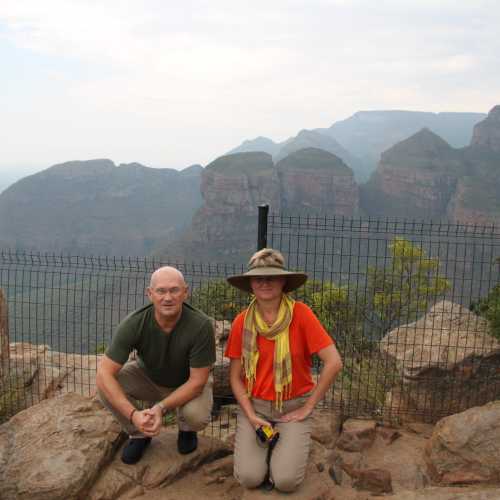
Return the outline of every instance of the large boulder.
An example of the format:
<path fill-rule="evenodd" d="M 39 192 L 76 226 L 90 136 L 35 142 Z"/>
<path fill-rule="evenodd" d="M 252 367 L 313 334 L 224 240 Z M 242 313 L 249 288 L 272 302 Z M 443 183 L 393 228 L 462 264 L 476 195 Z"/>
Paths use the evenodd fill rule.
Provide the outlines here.
<path fill-rule="evenodd" d="M 0 427 L 0 479 L 2 500 L 64 500 L 85 497 L 85 493 L 97 477 L 101 469 L 110 459 L 114 450 L 119 442 L 120 428 L 111 415 L 96 402 L 82 396 L 68 393 L 62 396 L 47 400 L 17 414 Z"/>
<path fill-rule="evenodd" d="M 387 397 L 385 409 L 387 413 L 396 413 L 405 417 L 435 423 L 441 417 L 462 411 L 470 407 L 484 404 L 500 396 L 500 389 L 498 367 L 500 363 L 500 343 L 488 334 L 488 322 L 458 304 L 448 301 L 440 301 L 416 322 L 396 328 L 387 334 L 380 343 L 379 349 L 395 361 L 402 381 L 396 386 Z"/>
<path fill-rule="evenodd" d="M 461 413 L 444 418 L 437 424 L 431 438 L 426 445 L 425 458 L 429 472 L 434 481 L 442 485 L 488 483 L 500 483 L 500 465 L 499 454 L 500 432 L 500 401 L 495 401 L 481 407 L 475 407 Z"/>

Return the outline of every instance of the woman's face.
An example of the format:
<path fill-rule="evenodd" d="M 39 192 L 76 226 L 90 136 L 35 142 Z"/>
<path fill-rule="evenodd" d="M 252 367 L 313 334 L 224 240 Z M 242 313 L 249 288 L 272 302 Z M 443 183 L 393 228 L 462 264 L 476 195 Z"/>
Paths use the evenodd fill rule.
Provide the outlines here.
<path fill-rule="evenodd" d="M 286 278 L 281 276 L 270 276 L 266 277 L 252 277 L 250 280 L 250 285 L 257 301 L 271 301 L 281 297 L 286 282 Z"/>

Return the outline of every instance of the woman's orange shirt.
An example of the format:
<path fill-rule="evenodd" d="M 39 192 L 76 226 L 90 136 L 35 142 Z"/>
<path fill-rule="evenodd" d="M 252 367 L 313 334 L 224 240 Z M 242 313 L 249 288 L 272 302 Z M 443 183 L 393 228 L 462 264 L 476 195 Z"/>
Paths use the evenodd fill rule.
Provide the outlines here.
<path fill-rule="evenodd" d="M 305 303 L 295 302 L 292 319 L 289 329 L 289 338 L 292 363 L 292 388 L 290 398 L 295 398 L 305 394 L 314 388 L 314 384 L 311 373 L 312 363 L 312 355 L 331 345 L 333 341 L 309 307 Z M 253 398 L 275 401 L 275 395 L 273 369 L 274 349 L 274 342 L 258 334 L 257 343 L 259 354 L 256 377 L 252 392 Z M 234 319 L 225 352 L 226 357 L 236 359 L 241 358 L 242 350 L 243 327 L 245 310 Z"/>

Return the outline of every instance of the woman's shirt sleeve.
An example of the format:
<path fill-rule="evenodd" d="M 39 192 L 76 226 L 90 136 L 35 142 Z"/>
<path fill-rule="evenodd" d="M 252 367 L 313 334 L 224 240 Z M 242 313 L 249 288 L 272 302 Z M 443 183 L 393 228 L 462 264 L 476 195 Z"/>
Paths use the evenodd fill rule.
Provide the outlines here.
<path fill-rule="evenodd" d="M 314 354 L 327 347 L 335 343 L 331 336 L 327 332 L 319 320 L 310 308 L 306 304 L 298 302 L 295 306 L 297 311 L 301 317 L 301 322 L 302 326 L 307 333 L 306 338 L 307 348 L 310 354 Z"/>

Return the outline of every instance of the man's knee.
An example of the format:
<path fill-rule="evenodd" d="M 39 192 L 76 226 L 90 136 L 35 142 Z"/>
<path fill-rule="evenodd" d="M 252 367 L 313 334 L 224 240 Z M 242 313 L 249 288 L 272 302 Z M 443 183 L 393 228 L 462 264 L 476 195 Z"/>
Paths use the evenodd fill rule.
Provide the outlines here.
<path fill-rule="evenodd" d="M 190 429 L 194 431 L 201 431 L 207 426 L 210 421 L 211 413 L 211 405 L 202 404 L 198 402 L 192 401 L 185 405 L 181 410 L 183 419 Z"/>

